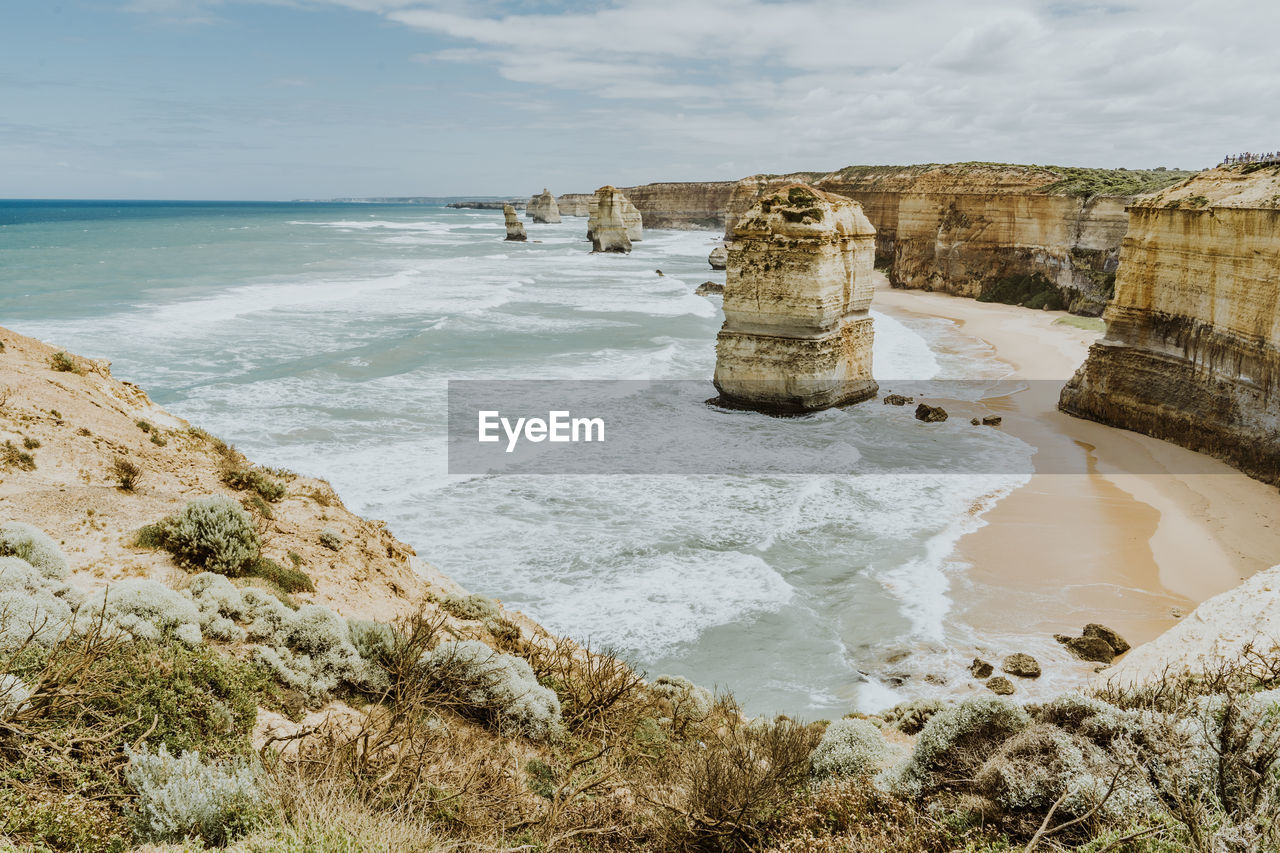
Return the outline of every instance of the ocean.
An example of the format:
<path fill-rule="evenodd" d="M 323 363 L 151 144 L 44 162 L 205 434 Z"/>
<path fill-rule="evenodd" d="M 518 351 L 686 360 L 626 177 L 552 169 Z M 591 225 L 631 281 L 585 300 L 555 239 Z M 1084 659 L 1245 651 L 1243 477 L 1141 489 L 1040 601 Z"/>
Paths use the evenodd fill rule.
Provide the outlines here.
<path fill-rule="evenodd" d="M 235 444 L 257 462 L 328 478 L 354 511 L 387 521 L 394 533 L 464 586 L 524 611 L 550 629 L 615 651 L 650 674 L 674 673 L 732 691 L 749 711 L 816 717 L 880 708 L 911 697 L 972 688 L 965 669 L 976 650 L 1035 651 L 1045 639 L 981 636 L 954 616 L 950 590 L 967 568 L 952 557 L 955 541 L 981 524 L 983 512 L 1027 479 L 1022 473 L 761 476 L 742 472 L 681 476 L 458 476 L 446 471 L 446 382 L 450 379 L 678 379 L 711 382 L 720 299 L 694 295 L 699 282 L 724 279 L 705 262 L 718 234 L 649 230 L 630 256 L 590 255 L 583 218 L 527 227 L 530 243 L 505 243 L 501 213 L 416 205 L 289 203 L 0 202 L 0 324 L 84 355 L 111 359 L 115 376 L 138 383 L 162 406 Z M 888 379 L 997 379 L 1007 373 L 988 348 L 945 321 L 877 312 L 874 370 L 884 389 Z M 875 402 L 786 421 L 744 411 L 724 418 L 726 440 L 750 445 L 796 435 L 817 453 L 835 447 L 910 455 L 936 439 Z M 1033 449 L 998 430 L 967 431 L 974 453 L 1029 459 Z M 1061 687 L 1047 676 L 1035 690 Z"/>

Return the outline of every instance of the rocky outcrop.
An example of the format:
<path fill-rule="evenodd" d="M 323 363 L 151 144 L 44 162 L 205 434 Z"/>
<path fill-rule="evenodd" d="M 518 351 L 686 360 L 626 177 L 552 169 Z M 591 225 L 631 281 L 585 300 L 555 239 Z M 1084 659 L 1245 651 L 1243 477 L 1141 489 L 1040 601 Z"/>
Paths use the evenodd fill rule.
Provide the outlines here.
<path fill-rule="evenodd" d="M 1236 588 L 1208 599 L 1164 634 L 1132 651 L 1122 660 L 1105 671 L 1101 679 L 1117 685 L 1124 685 L 1167 680 L 1168 676 L 1186 673 L 1196 675 L 1238 662 L 1247 646 L 1264 656 L 1274 656 L 1280 649 L 1280 565 L 1256 574 Z"/>
<path fill-rule="evenodd" d="M 593 243 L 593 252 L 631 252 L 632 243 L 642 241 L 642 216 L 621 190 L 611 186 L 603 186 L 595 192 L 589 205 L 588 238 Z"/>
<path fill-rule="evenodd" d="M 590 202 L 594 195 L 588 193 L 567 193 L 557 197 L 556 201 L 561 216 L 588 217 Z"/>
<path fill-rule="evenodd" d="M 510 241 L 527 241 L 527 236 L 523 224 L 520 220 L 513 206 L 508 204 L 503 207 L 506 232 L 505 240 Z"/>
<path fill-rule="evenodd" d="M 646 226 L 657 229 L 698 230 L 719 230 L 724 228 L 731 195 L 736 183 L 732 181 L 714 182 L 663 182 L 623 188 L 624 192 L 641 214 Z"/>
<path fill-rule="evenodd" d="M 728 260 L 728 248 L 722 245 L 711 250 L 708 257 L 708 262 L 712 269 L 717 270 L 722 270 L 726 269 Z"/>
<path fill-rule="evenodd" d="M 526 208 L 526 213 L 533 222 L 544 224 L 561 222 L 561 216 L 556 199 L 545 187 L 542 193 L 531 197 Z"/>
<path fill-rule="evenodd" d="M 1127 220 L 1124 208 L 1142 191 L 1169 185 L 1187 174 L 1167 171 L 1138 172 L 969 163 L 944 165 L 866 167 L 856 166 L 825 174 L 807 173 L 785 176 L 755 176 L 738 182 L 730 196 L 727 224 L 730 231 L 737 216 L 771 187 L 798 180 L 859 201 L 877 232 L 877 264 L 887 268 L 893 286 L 943 291 L 992 301 L 1065 308 L 1084 314 L 1098 315 L 1110 297 Z"/>
<path fill-rule="evenodd" d="M 872 321 L 868 314 L 873 292 L 874 230 L 857 203 L 798 183 L 765 195 L 737 221 L 730 250 L 724 295 L 725 320 L 717 341 L 717 360 L 714 378 L 721 404 L 778 413 L 809 411 L 857 402 L 874 396 L 878 389 L 872 375 Z"/>
<path fill-rule="evenodd" d="M 638 214 L 634 214 L 634 208 L 620 190 L 609 185 L 597 190 L 591 206 L 591 216 L 588 226 L 593 252 L 629 253 L 632 249 L 631 223 Z"/>
<path fill-rule="evenodd" d="M 1265 482 L 1280 483 L 1280 276 L 1280 167 L 1231 166 L 1206 173 L 1130 207 L 1130 226 L 1123 245 L 1115 299 L 1106 312 L 1107 335 L 1093 345 L 1085 363 L 1063 390 L 1059 406 L 1070 414 L 1141 432 L 1220 457 Z"/>

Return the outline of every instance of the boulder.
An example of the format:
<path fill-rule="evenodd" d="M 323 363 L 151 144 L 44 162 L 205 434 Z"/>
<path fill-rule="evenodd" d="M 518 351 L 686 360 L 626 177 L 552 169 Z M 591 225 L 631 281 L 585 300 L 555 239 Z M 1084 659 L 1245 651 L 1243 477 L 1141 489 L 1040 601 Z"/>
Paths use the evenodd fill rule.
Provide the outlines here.
<path fill-rule="evenodd" d="M 1083 637 L 1096 637 L 1104 640 L 1110 645 L 1117 656 L 1126 652 L 1132 647 L 1117 632 L 1105 626 L 1095 623 L 1090 623 L 1083 628 Z"/>
<path fill-rule="evenodd" d="M 1098 637 L 1082 637 L 1078 638 L 1069 638 L 1065 644 L 1068 650 L 1076 657 L 1085 661 L 1105 663 L 1111 663 L 1116 656 L 1113 648 L 1104 640 Z"/>
<path fill-rule="evenodd" d="M 710 281 L 705 281 L 696 288 L 695 293 L 699 295 L 723 294 L 725 286 L 721 283 Z"/>
<path fill-rule="evenodd" d="M 1037 660 L 1029 655 L 1022 653 L 1017 653 L 1006 656 L 1003 661 L 1001 668 L 1003 672 L 1013 675 L 1026 678 L 1038 678 L 1041 674 L 1041 668 Z"/>
<path fill-rule="evenodd" d="M 1002 422 L 1002 416 L 984 416 L 980 418 L 975 417 L 970 420 L 971 425 L 976 425 L 999 426 Z"/>
<path fill-rule="evenodd" d="M 970 667 L 971 675 L 976 679 L 985 679 L 991 676 L 994 671 L 993 665 L 979 658 L 975 658 Z"/>
<path fill-rule="evenodd" d="M 534 223 L 561 223 L 561 216 L 556 198 L 545 187 L 542 193 L 531 198 L 526 208 L 526 214 Z"/>
<path fill-rule="evenodd" d="M 1011 695 L 1016 691 L 1011 681 L 1003 676 L 996 676 L 986 680 L 985 685 L 989 690 L 998 695 Z"/>
<path fill-rule="evenodd" d="M 520 221 L 514 207 L 509 204 L 505 204 L 503 208 L 506 231 L 506 241 L 527 241 L 527 236 L 523 225 Z"/>
<path fill-rule="evenodd" d="M 719 404 L 780 414 L 813 411 L 867 400 L 879 391 L 872 375 L 873 324 L 868 312 L 872 300 L 875 231 L 857 202 L 801 184 L 791 184 L 764 195 L 736 222 L 728 254 L 724 303 L 725 321 L 718 335 L 715 377 Z"/>
<path fill-rule="evenodd" d="M 713 248 L 708 257 L 708 261 L 712 269 L 717 270 L 725 270 L 728 262 L 728 250 L 724 245 Z"/>
<path fill-rule="evenodd" d="M 884 405 L 904 406 L 913 402 L 915 398 L 897 394 L 888 394 L 883 399 Z"/>
<path fill-rule="evenodd" d="M 924 403 L 920 403 L 915 410 L 915 418 L 926 423 L 933 423 L 946 421 L 948 417 L 948 413 L 941 407 L 930 406 Z"/>

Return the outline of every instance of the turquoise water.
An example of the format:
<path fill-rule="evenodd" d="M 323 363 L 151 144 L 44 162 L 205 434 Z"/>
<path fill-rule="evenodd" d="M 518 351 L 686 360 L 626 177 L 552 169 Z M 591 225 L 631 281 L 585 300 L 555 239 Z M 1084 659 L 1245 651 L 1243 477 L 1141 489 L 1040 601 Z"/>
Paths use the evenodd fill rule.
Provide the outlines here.
<path fill-rule="evenodd" d="M 1022 638 L 979 637 L 953 616 L 949 589 L 965 568 L 950 557 L 955 540 L 981 523 L 977 514 L 1024 480 L 1013 475 L 929 476 L 449 477 L 444 463 L 446 379 L 597 378 L 710 380 L 720 302 L 693 294 L 700 281 L 723 278 L 705 264 L 713 233 L 649 231 L 629 257 L 589 255 L 584 220 L 566 217 L 561 225 L 528 225 L 530 244 L 504 243 L 501 213 L 399 205 L 0 202 L 0 324 L 86 355 L 111 359 L 115 376 L 140 383 L 163 406 L 234 443 L 256 460 L 328 478 L 356 512 L 387 520 L 395 534 L 469 589 L 502 599 L 557 631 L 615 649 L 653 674 L 671 672 L 732 688 L 751 710 L 825 716 L 948 688 L 923 682 L 925 673 L 961 676 L 976 644 L 1002 647 Z M 726 440 L 763 442 L 800 434 L 814 447 L 902 446 L 951 434 L 1003 458 L 1031 450 L 1005 434 L 945 424 L 927 435 L 875 403 L 788 422 L 743 412 L 726 419 Z M 946 322 L 875 315 L 877 378 L 995 377 L 1004 369 Z"/>

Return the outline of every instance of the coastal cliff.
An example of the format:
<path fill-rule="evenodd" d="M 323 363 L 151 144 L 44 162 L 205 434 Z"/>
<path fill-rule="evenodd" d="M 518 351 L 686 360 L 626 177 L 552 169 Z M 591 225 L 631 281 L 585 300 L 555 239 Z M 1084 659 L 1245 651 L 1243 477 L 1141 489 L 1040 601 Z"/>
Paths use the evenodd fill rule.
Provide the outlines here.
<path fill-rule="evenodd" d="M 662 182 L 622 188 L 622 191 L 641 213 L 645 225 L 650 228 L 688 230 L 718 230 L 724 228 L 731 195 L 736 183 L 731 181 L 715 182 Z"/>
<path fill-rule="evenodd" d="M 1106 313 L 1108 334 L 1092 346 L 1088 359 L 1062 392 L 1060 407 L 1070 414 L 1141 432 L 1220 457 L 1266 483 L 1280 483 L 1280 286 L 1280 167 L 1233 166 L 1210 171 L 1133 205 L 1123 245 L 1115 298 Z"/>
<path fill-rule="evenodd" d="M 729 232 L 740 215 L 766 190 L 798 180 L 859 201 L 876 230 L 876 264 L 887 268 L 893 286 L 941 291 L 991 301 L 1066 309 L 1085 314 L 1100 314 L 1112 292 L 1121 243 L 1127 223 L 1125 207 L 1143 192 L 1159 189 L 1186 177 L 1188 173 L 1163 170 L 1143 171 L 1075 169 L 978 163 L 880 167 L 852 166 L 835 172 L 753 176 L 739 181 L 731 191 L 726 221 Z"/>
<path fill-rule="evenodd" d="M 594 194 L 588 193 L 565 193 L 556 198 L 557 205 L 561 216 L 587 217 L 589 213 L 589 206 Z"/>

